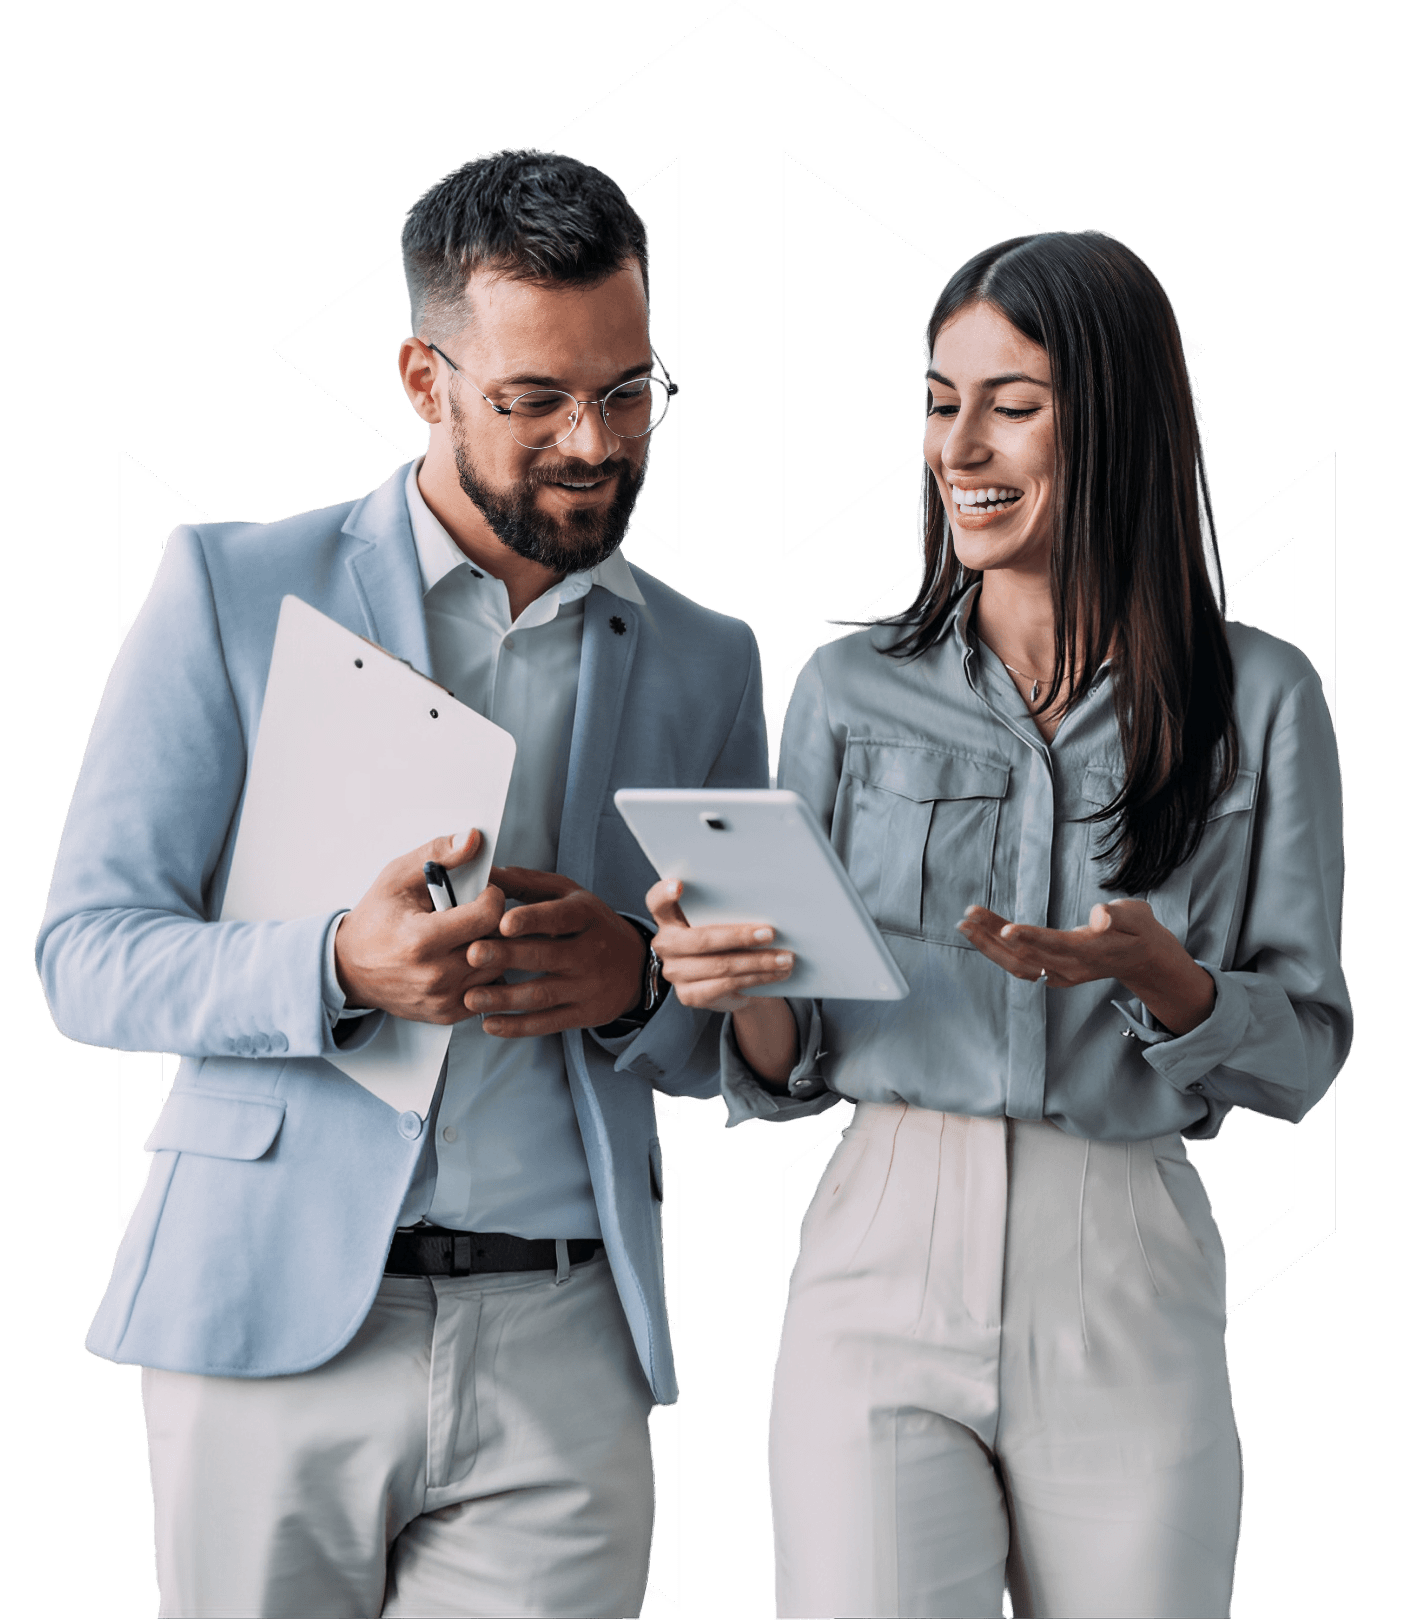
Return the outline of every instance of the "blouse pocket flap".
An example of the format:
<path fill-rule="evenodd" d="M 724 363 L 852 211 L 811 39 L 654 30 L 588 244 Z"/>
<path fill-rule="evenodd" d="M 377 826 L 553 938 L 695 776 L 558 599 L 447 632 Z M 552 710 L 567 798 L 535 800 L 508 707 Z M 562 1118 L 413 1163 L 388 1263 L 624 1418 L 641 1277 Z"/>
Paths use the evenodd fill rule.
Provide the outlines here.
<path fill-rule="evenodd" d="M 1207 816 L 1208 821 L 1236 812 L 1249 810 L 1253 807 L 1258 783 L 1258 773 L 1250 770 L 1238 770 L 1235 781 L 1212 805 Z"/>
<path fill-rule="evenodd" d="M 184 1090 L 171 1093 L 145 1145 L 145 1151 L 177 1151 L 225 1159 L 258 1160 L 271 1146 L 282 1125 L 286 1104 L 280 1099 Z"/>
<path fill-rule="evenodd" d="M 1088 803 L 1101 809 L 1112 803 L 1124 787 L 1124 777 L 1116 771 L 1099 767 L 1088 767 L 1083 774 L 1082 797 Z"/>
<path fill-rule="evenodd" d="M 909 743 L 887 743 L 849 739 L 846 750 L 843 772 L 875 787 L 918 802 L 955 799 L 1004 799 L 1010 773 L 1007 765 Z"/>
<path fill-rule="evenodd" d="M 1252 808 L 1257 790 L 1258 772 L 1242 770 L 1237 772 L 1236 781 L 1216 800 L 1207 813 L 1207 820 Z M 1110 803 L 1122 790 L 1125 781 L 1120 774 L 1103 768 L 1091 767 L 1084 772 L 1082 794 L 1085 801 L 1100 808 Z"/>

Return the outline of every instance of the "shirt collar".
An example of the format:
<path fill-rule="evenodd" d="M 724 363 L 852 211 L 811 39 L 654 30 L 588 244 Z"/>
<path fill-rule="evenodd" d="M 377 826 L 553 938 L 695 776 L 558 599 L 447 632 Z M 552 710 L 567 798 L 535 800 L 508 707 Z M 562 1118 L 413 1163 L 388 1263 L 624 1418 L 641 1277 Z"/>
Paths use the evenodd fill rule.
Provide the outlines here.
<path fill-rule="evenodd" d="M 422 464 L 422 457 L 411 463 L 405 484 L 406 500 L 422 578 L 422 590 L 425 595 L 452 569 L 470 562 L 427 505 L 418 486 L 417 476 Z M 644 598 L 621 551 L 618 547 L 610 556 L 592 569 L 569 574 L 546 594 L 554 597 L 559 604 L 574 601 L 588 593 L 593 585 L 599 585 L 625 600 L 643 606 Z"/>
<path fill-rule="evenodd" d="M 961 660 L 967 660 L 974 651 L 975 636 L 973 626 L 973 612 L 982 581 L 977 581 L 961 594 L 954 606 L 947 621 L 947 632 L 954 635 L 959 645 Z"/>

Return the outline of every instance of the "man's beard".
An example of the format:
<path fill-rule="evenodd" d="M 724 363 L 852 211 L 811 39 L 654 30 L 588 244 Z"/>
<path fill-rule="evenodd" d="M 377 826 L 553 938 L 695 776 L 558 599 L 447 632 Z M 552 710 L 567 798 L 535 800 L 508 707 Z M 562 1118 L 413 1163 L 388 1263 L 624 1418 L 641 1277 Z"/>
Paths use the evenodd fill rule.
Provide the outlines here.
<path fill-rule="evenodd" d="M 609 461 L 598 467 L 570 458 L 560 458 L 554 466 L 533 469 L 527 477 L 505 490 L 494 490 L 478 478 L 467 450 L 463 417 L 455 401 L 450 401 L 455 464 L 463 491 L 483 515 L 495 535 L 508 548 L 524 558 L 562 574 L 585 571 L 606 560 L 622 542 L 645 475 L 649 452 L 637 468 L 626 461 Z M 617 489 L 609 506 L 599 510 L 571 510 L 562 519 L 542 513 L 535 505 L 536 494 L 543 485 L 570 481 L 594 481 L 611 473 L 617 480 Z"/>

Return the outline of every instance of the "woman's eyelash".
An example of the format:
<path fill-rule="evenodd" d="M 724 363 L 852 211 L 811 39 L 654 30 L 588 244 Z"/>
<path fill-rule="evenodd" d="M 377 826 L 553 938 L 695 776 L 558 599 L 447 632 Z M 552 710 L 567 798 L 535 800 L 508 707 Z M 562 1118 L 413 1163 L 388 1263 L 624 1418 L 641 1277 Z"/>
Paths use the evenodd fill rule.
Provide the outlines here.
<path fill-rule="evenodd" d="M 997 405 L 994 410 L 1011 420 L 1019 420 L 1028 418 L 1038 413 L 1040 407 L 1014 408 Z M 959 406 L 951 404 L 932 404 L 928 414 L 934 416 L 944 416 L 958 413 Z"/>

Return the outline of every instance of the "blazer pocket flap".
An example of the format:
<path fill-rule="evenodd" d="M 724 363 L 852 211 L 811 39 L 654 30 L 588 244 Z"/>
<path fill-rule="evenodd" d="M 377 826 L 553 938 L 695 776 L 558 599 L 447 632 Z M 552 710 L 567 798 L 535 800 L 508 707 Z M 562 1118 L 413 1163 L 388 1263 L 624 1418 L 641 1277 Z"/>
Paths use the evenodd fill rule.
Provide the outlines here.
<path fill-rule="evenodd" d="M 286 1103 L 279 1099 L 184 1090 L 171 1093 L 145 1146 L 146 1151 L 177 1151 L 211 1157 L 240 1160 L 257 1160 L 272 1146 L 283 1121 Z"/>
<path fill-rule="evenodd" d="M 966 755 L 946 752 L 920 745 L 848 739 L 844 762 L 844 772 L 873 786 L 919 802 L 947 799 L 1002 799 L 1008 790 L 1009 765 Z"/>
<path fill-rule="evenodd" d="M 1216 801 L 1209 810 L 1207 819 L 1212 820 L 1231 813 L 1249 810 L 1253 807 L 1258 783 L 1258 773 L 1250 770 L 1238 770 L 1235 781 Z"/>

